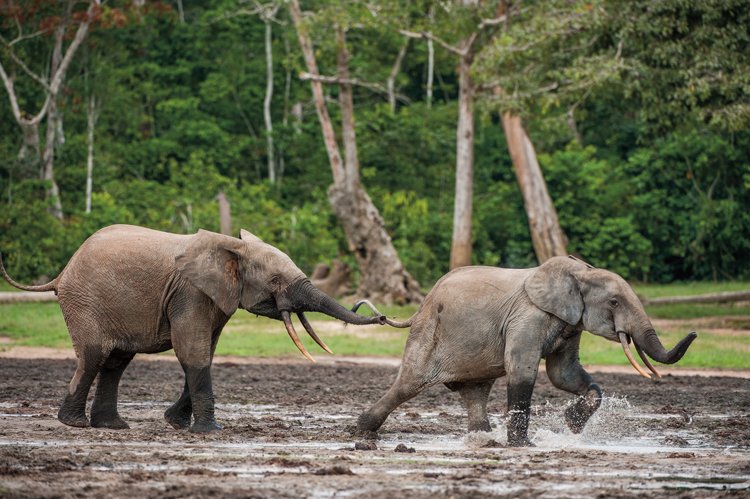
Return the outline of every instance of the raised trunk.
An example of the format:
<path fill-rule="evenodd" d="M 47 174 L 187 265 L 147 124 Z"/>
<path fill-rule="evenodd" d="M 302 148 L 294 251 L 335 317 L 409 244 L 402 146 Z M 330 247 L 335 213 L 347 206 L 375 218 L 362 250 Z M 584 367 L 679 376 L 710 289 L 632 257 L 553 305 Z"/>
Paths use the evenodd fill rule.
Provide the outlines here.
<path fill-rule="evenodd" d="M 507 112 L 502 114 L 502 122 L 515 173 L 523 196 L 525 209 L 527 214 L 532 241 L 537 258 L 540 264 L 554 256 L 566 256 L 567 239 L 559 224 L 557 213 L 550 197 L 532 144 L 522 125 L 520 117 Z"/>
<path fill-rule="evenodd" d="M 450 261 L 450 269 L 471 265 L 472 243 L 473 179 L 473 151 L 474 129 L 473 101 L 474 97 L 474 84 L 470 74 L 471 65 L 472 61 L 470 57 L 461 57 L 458 65 L 459 81 L 459 113 L 457 131 L 456 154 L 456 169 L 453 232 Z"/>
<path fill-rule="evenodd" d="M 681 359 L 690 345 L 697 336 L 696 332 L 691 332 L 684 338 L 670 351 L 666 351 L 656 333 L 652 328 L 642 333 L 631 335 L 635 343 L 642 348 L 645 353 L 650 357 L 659 362 L 667 364 L 671 364 L 675 363 Z"/>

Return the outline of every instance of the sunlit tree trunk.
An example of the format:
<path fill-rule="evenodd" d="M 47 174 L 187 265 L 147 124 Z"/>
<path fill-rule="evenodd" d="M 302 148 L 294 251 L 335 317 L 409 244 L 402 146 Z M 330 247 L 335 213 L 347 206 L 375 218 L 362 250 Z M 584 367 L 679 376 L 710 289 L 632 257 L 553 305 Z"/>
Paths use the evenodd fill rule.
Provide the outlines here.
<path fill-rule="evenodd" d="M 537 260 L 541 263 L 554 256 L 561 256 L 566 255 L 567 239 L 559 224 L 557 213 L 548 192 L 535 152 L 534 147 L 524 129 L 519 116 L 507 112 L 502 114 L 502 122 L 515 173 L 523 196 L 525 208 L 528 217 L 529 227 Z"/>
<path fill-rule="evenodd" d="M 453 229 L 450 262 L 451 269 L 471 264 L 472 244 L 473 176 L 474 112 L 473 114 L 474 85 L 470 73 L 472 61 L 470 57 L 460 57 L 458 71 L 459 81 L 458 122 L 457 130 L 455 191 Z"/>
<path fill-rule="evenodd" d="M 89 102 L 87 112 L 87 167 L 86 190 L 85 213 L 91 213 L 92 207 L 93 176 L 94 158 L 94 135 L 97 116 L 97 106 L 95 96 L 92 94 L 89 98 Z"/>
<path fill-rule="evenodd" d="M 267 79 L 266 92 L 264 100 L 263 112 L 266 130 L 267 146 L 268 178 L 272 184 L 276 182 L 276 172 L 274 154 L 273 127 L 271 116 L 271 105 L 273 94 L 273 65 L 272 42 L 272 28 L 270 19 L 265 19 L 265 49 L 266 59 Z"/>
<path fill-rule="evenodd" d="M 420 302 L 422 297 L 418 284 L 404 268 L 385 228 L 383 220 L 374 204 L 362 187 L 360 181 L 351 85 L 345 81 L 349 79 L 349 56 L 346 45 L 345 32 L 341 29 L 337 30 L 337 66 L 339 81 L 339 101 L 342 118 L 342 137 L 346 161 L 342 161 L 331 120 L 325 103 L 321 81 L 312 78 L 311 83 L 315 104 L 331 166 L 334 181 L 327 193 L 334 213 L 342 225 L 348 241 L 350 250 L 354 252 L 362 275 L 357 292 L 359 297 L 368 298 L 381 303 L 399 303 Z M 302 22 L 298 1 L 291 0 L 289 6 L 308 71 L 311 75 L 319 75 L 317 64 L 310 39 Z"/>

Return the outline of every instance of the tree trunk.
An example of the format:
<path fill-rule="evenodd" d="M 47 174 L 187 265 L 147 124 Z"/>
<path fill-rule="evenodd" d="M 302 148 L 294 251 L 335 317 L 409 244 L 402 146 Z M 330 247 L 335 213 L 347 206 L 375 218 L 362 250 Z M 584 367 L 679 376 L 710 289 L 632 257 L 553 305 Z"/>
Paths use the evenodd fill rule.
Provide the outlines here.
<path fill-rule="evenodd" d="M 390 109 L 391 113 L 395 113 L 396 109 L 395 82 L 396 78 L 398 75 L 409 44 L 409 40 L 407 37 L 400 49 L 396 59 L 392 67 L 387 80 L 387 90 Z"/>
<path fill-rule="evenodd" d="M 341 157 L 336 140 L 332 122 L 325 103 L 325 99 L 321 81 L 310 80 L 316 111 L 320 122 L 325 145 L 332 171 L 334 183 L 344 182 L 345 174 Z M 302 22 L 302 18 L 298 0 L 290 0 L 289 8 L 298 36 L 299 43 L 303 54 L 308 72 L 314 75 L 319 75 L 317 64 L 311 41 Z"/>
<path fill-rule="evenodd" d="M 469 56 L 460 58 L 458 67 L 459 85 L 459 91 L 456 160 L 456 174 L 454 206 L 453 232 L 450 261 L 450 269 L 471 265 L 472 239 L 473 163 L 474 117 L 473 112 L 474 84 L 470 74 L 472 60 Z"/>
<path fill-rule="evenodd" d="M 418 284 L 404 268 L 386 230 L 381 216 L 360 183 L 359 166 L 354 119 L 352 90 L 350 84 L 340 84 L 339 99 L 342 117 L 342 139 L 344 143 L 345 159 L 343 164 L 332 123 L 325 104 L 321 83 L 312 78 L 311 86 L 332 170 L 334 182 L 328 190 L 328 197 L 334 213 L 342 225 L 351 250 L 355 253 L 361 276 L 357 293 L 361 297 L 384 303 L 401 303 L 420 302 L 422 297 Z M 301 21 L 301 14 L 297 0 L 291 0 L 290 9 L 309 74 L 318 75 L 317 64 L 310 40 Z M 343 80 L 349 77 L 348 63 L 349 55 L 346 47 L 345 32 L 341 29 L 337 29 L 337 60 L 338 76 Z"/>
<path fill-rule="evenodd" d="M 533 146 L 522 125 L 520 117 L 507 112 L 502 114 L 502 122 L 515 173 L 523 195 L 525 208 L 527 213 L 532 240 L 537 258 L 540 264 L 554 256 L 562 256 L 566 255 L 567 238 L 560 227 L 557 214 L 547 189 Z"/>
<path fill-rule="evenodd" d="M 265 19 L 265 48 L 267 72 L 267 79 L 266 92 L 264 100 L 263 112 L 266 129 L 267 145 L 268 179 L 272 184 L 276 182 L 276 175 L 274 155 L 273 130 L 273 126 L 271 116 L 271 105 L 273 94 L 273 65 L 272 42 L 272 28 L 270 19 Z"/>
<path fill-rule="evenodd" d="M 94 155 L 94 134 L 97 115 L 96 104 L 96 100 L 93 94 L 89 97 L 89 103 L 87 111 L 87 166 L 86 189 L 86 196 L 85 213 L 91 213 L 92 205 L 93 177 Z"/>
<path fill-rule="evenodd" d="M 232 236 L 232 228 L 231 209 L 230 204 L 224 192 L 220 191 L 217 196 L 219 210 L 220 228 L 220 233 Z"/>

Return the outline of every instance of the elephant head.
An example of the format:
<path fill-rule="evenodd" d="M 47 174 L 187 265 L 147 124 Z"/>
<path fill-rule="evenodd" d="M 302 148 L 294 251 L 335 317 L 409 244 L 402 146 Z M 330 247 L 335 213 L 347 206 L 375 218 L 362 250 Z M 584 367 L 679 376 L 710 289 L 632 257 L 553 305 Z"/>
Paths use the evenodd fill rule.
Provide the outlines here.
<path fill-rule="evenodd" d="M 666 350 L 659 339 L 637 295 L 623 278 L 610 271 L 594 268 L 575 258 L 555 257 L 545 262 L 528 277 L 524 284 L 528 296 L 537 307 L 575 326 L 580 324 L 585 330 L 613 341 L 620 342 L 629 361 L 638 372 L 648 378 L 652 377 L 637 364 L 630 350 L 631 339 L 641 359 L 656 377 L 661 377 L 647 357 L 662 363 L 672 364 L 680 360 L 697 335 L 692 331 L 670 351 Z"/>
<path fill-rule="evenodd" d="M 207 231 L 199 230 L 189 241 L 175 259 L 177 271 L 193 285 L 207 295 L 227 316 L 231 316 L 239 307 L 252 313 L 283 321 L 289 335 L 299 349 L 309 360 L 314 361 L 301 343 L 292 323 L 290 313 L 296 313 L 307 332 L 325 351 L 332 353 L 314 331 L 304 314 L 309 311 L 322 313 L 351 324 L 384 324 L 384 316 L 365 317 L 340 306 L 336 301 L 313 286 L 307 277 L 286 254 L 247 231 L 241 230 L 239 239 Z"/>

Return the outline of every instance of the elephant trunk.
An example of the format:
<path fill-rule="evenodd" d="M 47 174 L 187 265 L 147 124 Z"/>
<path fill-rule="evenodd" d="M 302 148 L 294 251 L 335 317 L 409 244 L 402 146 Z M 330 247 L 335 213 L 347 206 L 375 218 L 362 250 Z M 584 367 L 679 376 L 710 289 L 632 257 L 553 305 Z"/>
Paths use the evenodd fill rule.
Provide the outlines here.
<path fill-rule="evenodd" d="M 305 311 L 320 312 L 347 323 L 358 325 L 381 324 L 385 324 L 385 316 L 380 315 L 367 317 L 351 311 L 342 306 L 332 298 L 319 290 L 313 286 L 309 279 L 305 279 L 291 285 L 288 294 L 290 299 L 294 304 L 295 310 Z"/>
<path fill-rule="evenodd" d="M 641 348 L 648 356 L 657 361 L 662 363 L 669 364 L 675 363 L 681 359 L 690 345 L 697 336 L 696 332 L 691 332 L 679 342 L 672 350 L 668 351 L 663 346 L 656 333 L 653 329 L 649 329 L 640 334 L 633 335 L 633 339 L 637 346 Z"/>

